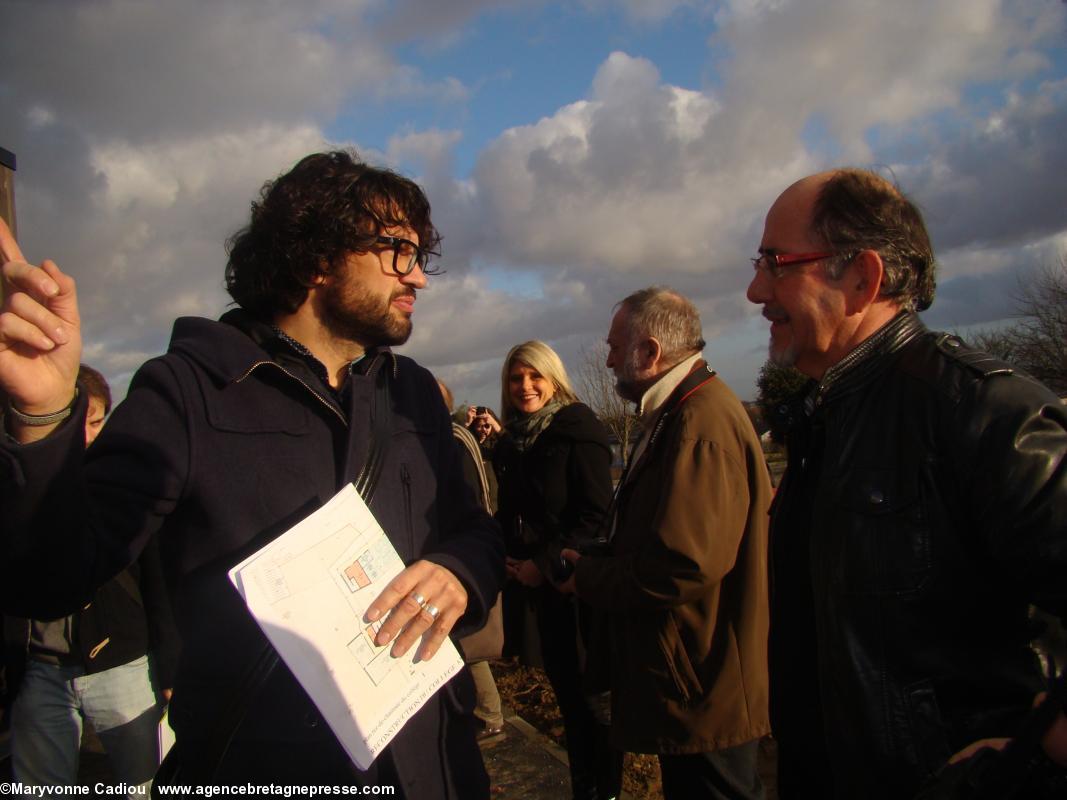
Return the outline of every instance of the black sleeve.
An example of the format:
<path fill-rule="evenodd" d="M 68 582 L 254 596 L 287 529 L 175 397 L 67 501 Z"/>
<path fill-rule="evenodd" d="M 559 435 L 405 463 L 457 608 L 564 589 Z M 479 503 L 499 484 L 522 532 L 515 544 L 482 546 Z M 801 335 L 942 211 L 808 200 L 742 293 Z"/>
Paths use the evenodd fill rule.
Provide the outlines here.
<path fill-rule="evenodd" d="M 159 689 L 173 689 L 181 645 L 171 606 L 170 595 L 165 580 L 157 537 L 152 535 L 138 562 L 140 569 L 140 585 L 148 631 L 150 656 L 154 679 Z"/>
<path fill-rule="evenodd" d="M 189 460 L 189 435 L 185 424 L 183 395 L 172 368 L 161 358 L 146 363 L 133 378 L 126 400 L 119 404 L 88 454 L 84 448 L 84 423 L 88 396 L 82 391 L 71 417 L 48 438 L 26 445 L 0 440 L 0 601 L 5 611 L 20 616 L 51 620 L 82 609 L 97 588 L 135 561 L 143 547 L 175 507 L 184 489 Z"/>

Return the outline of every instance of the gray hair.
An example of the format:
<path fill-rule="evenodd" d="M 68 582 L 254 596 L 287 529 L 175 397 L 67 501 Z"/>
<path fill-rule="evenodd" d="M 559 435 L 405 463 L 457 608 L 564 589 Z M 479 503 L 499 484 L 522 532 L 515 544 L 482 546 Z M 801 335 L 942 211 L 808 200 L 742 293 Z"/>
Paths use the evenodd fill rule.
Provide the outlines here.
<path fill-rule="evenodd" d="M 628 331 L 631 341 L 636 336 L 654 338 L 658 341 L 662 350 L 664 363 L 669 366 L 679 363 L 691 355 L 701 352 L 705 345 L 698 311 L 693 303 L 673 289 L 663 286 L 651 286 L 633 293 L 616 305 L 627 312 Z"/>

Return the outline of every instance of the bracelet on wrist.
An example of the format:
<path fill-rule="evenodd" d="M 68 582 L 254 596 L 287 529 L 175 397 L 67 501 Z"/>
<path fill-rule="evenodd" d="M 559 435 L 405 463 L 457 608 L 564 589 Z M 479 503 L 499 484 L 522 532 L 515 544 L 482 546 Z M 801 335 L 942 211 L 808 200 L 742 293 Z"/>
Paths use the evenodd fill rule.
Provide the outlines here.
<path fill-rule="evenodd" d="M 43 415 L 35 415 L 27 414 L 17 409 L 9 400 L 7 406 L 7 411 L 15 421 L 23 425 L 33 427 L 47 426 L 58 423 L 66 419 L 71 415 L 79 394 L 78 388 L 76 386 L 74 395 L 66 407 L 55 412 Z"/>

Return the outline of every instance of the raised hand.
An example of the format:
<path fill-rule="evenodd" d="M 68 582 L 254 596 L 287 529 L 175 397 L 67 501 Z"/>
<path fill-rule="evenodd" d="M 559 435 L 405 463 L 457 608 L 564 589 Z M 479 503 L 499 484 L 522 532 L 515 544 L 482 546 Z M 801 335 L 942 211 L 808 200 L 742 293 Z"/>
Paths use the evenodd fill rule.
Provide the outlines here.
<path fill-rule="evenodd" d="M 81 354 L 80 322 L 74 280 L 62 272 L 54 262 L 47 260 L 38 266 L 28 263 L 6 224 L 0 219 L 0 257 L 2 261 L 3 301 L 0 311 L 0 389 L 6 392 L 13 406 L 27 415 L 43 415 L 60 410 L 69 403 L 73 395 Z"/>

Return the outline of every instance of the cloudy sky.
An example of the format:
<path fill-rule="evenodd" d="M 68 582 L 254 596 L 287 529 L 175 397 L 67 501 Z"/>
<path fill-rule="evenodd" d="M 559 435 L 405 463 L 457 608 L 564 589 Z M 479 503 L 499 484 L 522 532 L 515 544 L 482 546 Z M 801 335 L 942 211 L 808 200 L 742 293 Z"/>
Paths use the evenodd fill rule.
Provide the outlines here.
<path fill-rule="evenodd" d="M 532 337 L 545 339 L 558 349 L 573 372 L 607 330 L 613 303 L 638 287 L 664 282 L 688 294 L 702 311 L 708 357 L 742 397 L 751 397 L 766 348 L 766 323 L 744 297 L 766 210 L 782 188 L 806 174 L 843 163 L 889 170 L 924 209 L 940 258 L 939 293 L 926 323 L 959 331 L 1006 317 L 1017 282 L 1067 251 L 1067 3 L 1057 0 L 439 0 L 0 0 L 0 146 L 17 154 L 16 195 L 20 241 L 30 259 L 53 258 L 78 279 L 86 337 L 85 360 L 103 369 L 123 394 L 132 369 L 164 349 L 176 315 L 220 315 L 229 300 L 222 287 L 225 238 L 244 224 L 258 188 L 309 152 L 342 145 L 415 178 L 426 188 L 443 235 L 443 268 L 417 300 L 413 339 L 402 349 L 452 384 L 457 400 L 499 406 L 499 368 L 509 346 Z"/>

